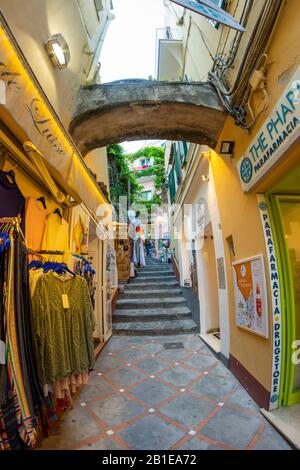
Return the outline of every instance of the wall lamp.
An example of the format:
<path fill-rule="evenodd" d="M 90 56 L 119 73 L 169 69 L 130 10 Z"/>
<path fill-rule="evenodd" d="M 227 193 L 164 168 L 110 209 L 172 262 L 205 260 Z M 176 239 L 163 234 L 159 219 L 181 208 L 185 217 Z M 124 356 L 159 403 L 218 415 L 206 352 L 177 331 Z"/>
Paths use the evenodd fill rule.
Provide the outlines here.
<path fill-rule="evenodd" d="M 205 182 L 209 182 L 209 176 L 208 175 L 204 175 L 203 173 L 202 177 L 202 181 Z"/>
<path fill-rule="evenodd" d="M 45 44 L 46 50 L 54 66 L 60 68 L 58 69 L 63 69 L 67 67 L 70 61 L 70 51 L 67 42 L 61 34 L 56 34 L 51 36 Z"/>
<path fill-rule="evenodd" d="M 234 158 L 234 154 L 235 142 L 233 141 L 222 141 L 220 149 L 220 154 L 223 155 L 228 155 L 232 158 Z"/>

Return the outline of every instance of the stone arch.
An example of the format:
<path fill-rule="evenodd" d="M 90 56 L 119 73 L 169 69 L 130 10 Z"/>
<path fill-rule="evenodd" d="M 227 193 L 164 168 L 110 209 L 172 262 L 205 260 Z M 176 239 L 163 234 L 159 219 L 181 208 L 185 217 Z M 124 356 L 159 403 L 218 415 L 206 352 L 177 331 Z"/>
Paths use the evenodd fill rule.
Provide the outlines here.
<path fill-rule="evenodd" d="M 183 140 L 215 148 L 217 141 L 226 119 L 226 115 L 215 90 L 210 83 L 163 82 L 142 80 L 126 80 L 100 85 L 82 87 L 79 93 L 75 112 L 70 127 L 70 131 L 76 144 L 83 155 L 96 148 L 103 147 L 111 143 L 119 143 L 123 141 L 151 139 L 174 140 Z"/>

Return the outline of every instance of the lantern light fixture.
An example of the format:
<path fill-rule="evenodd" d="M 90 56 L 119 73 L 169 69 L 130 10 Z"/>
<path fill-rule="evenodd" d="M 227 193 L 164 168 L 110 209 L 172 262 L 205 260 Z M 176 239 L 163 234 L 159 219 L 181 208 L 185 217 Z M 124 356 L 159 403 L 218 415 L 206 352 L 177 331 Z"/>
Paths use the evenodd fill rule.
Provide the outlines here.
<path fill-rule="evenodd" d="M 67 67 L 70 61 L 70 52 L 69 47 L 64 37 L 60 34 L 53 34 L 48 40 L 45 44 L 46 50 L 54 66 L 60 69 L 63 69 Z"/>

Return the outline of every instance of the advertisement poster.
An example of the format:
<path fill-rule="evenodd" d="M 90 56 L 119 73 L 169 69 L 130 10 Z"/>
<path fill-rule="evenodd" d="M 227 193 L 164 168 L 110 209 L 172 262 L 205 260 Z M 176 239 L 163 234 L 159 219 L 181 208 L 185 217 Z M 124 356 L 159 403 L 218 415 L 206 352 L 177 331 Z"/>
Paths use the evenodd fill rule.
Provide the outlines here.
<path fill-rule="evenodd" d="M 236 317 L 236 322 L 238 327 L 246 329 L 255 334 L 268 338 L 268 314 L 267 295 L 263 256 L 259 256 L 246 260 L 233 263 L 234 286 Z"/>

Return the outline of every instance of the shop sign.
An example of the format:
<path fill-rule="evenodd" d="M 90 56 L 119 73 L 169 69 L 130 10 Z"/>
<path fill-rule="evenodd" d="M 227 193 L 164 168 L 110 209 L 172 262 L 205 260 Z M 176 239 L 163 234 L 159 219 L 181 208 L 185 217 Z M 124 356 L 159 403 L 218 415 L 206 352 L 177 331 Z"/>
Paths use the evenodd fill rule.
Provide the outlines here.
<path fill-rule="evenodd" d="M 257 196 L 259 206 L 266 246 L 267 254 L 269 279 L 271 288 L 272 310 L 273 334 L 273 348 L 272 371 L 272 382 L 271 387 L 270 402 L 269 406 L 270 410 L 278 409 L 279 399 L 282 354 L 282 315 L 281 304 L 280 283 L 278 265 L 273 234 L 265 197 L 262 194 Z"/>
<path fill-rule="evenodd" d="M 255 257 L 233 263 L 234 287 L 236 318 L 236 323 L 238 327 L 245 329 L 253 333 L 263 337 L 268 338 L 268 309 L 266 283 L 264 267 L 264 260 L 262 254 Z"/>
<path fill-rule="evenodd" d="M 207 0 L 192 1 L 190 0 L 170 0 L 181 6 L 208 18 L 214 21 L 225 25 L 238 31 L 245 32 L 245 28 L 241 25 L 230 15 L 222 9 L 216 5 Z"/>
<path fill-rule="evenodd" d="M 224 258 L 222 257 L 217 259 L 218 281 L 219 279 L 219 289 L 224 290 L 226 290 L 226 280 L 225 271 Z"/>
<path fill-rule="evenodd" d="M 238 169 L 243 189 L 246 192 L 252 189 L 272 168 L 287 151 L 292 144 L 300 137 L 300 66 L 299 66 L 288 87 L 282 95 L 273 111 L 262 127 L 242 158 L 238 161 Z"/>

